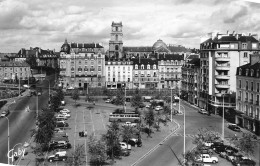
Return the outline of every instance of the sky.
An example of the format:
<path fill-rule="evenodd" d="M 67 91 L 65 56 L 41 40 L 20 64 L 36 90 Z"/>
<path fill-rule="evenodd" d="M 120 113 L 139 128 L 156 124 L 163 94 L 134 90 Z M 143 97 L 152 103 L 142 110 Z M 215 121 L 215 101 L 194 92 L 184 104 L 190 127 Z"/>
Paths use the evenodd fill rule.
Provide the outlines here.
<path fill-rule="evenodd" d="M 155 0 L 53 0 L 0 0 L 0 52 L 9 53 L 17 53 L 21 48 L 40 47 L 43 49 L 49 49 L 58 52 L 66 38 L 68 42 L 89 43 L 102 43 L 107 50 L 110 38 L 111 26 L 112 22 L 122 22 L 123 26 L 123 46 L 152 46 L 159 38 L 167 44 L 181 45 L 190 48 L 199 48 L 200 41 L 201 37 L 211 32 L 230 33 L 234 31 L 238 33 L 257 33 L 260 37 L 260 2 L 256 0 Z"/>

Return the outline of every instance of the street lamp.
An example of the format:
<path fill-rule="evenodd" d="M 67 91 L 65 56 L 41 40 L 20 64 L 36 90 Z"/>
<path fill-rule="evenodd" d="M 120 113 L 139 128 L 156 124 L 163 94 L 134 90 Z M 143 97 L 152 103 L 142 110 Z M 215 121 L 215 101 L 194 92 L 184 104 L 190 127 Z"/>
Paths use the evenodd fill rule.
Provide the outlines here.
<path fill-rule="evenodd" d="M 186 120 L 185 117 L 185 107 L 183 107 L 183 106 L 179 104 L 180 105 L 178 106 L 183 108 L 184 118 L 184 145 L 183 149 L 184 153 L 184 160 L 185 158 L 185 137 L 186 137 L 185 124 L 186 123 L 185 120 Z"/>
<path fill-rule="evenodd" d="M 9 155 L 10 147 L 10 139 L 9 126 L 9 120 L 5 115 L 5 117 L 8 121 L 8 151 L 7 155 Z M 8 158 L 8 166 L 10 164 L 9 160 L 9 156 L 7 156 Z"/>

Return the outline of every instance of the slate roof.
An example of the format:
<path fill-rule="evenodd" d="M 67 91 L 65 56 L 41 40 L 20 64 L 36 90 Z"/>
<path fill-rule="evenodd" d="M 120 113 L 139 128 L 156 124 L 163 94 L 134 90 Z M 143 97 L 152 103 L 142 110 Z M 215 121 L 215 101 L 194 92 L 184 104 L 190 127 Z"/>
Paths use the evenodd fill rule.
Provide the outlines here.
<path fill-rule="evenodd" d="M 248 41 L 253 42 L 257 42 L 259 41 L 252 36 L 242 36 L 242 34 L 238 34 L 238 38 L 236 38 L 236 36 L 232 34 L 231 34 L 227 36 L 223 36 L 218 39 L 216 36 L 212 41 L 212 38 L 210 38 L 203 42 L 204 43 L 215 43 L 230 42 L 250 42 Z"/>
<path fill-rule="evenodd" d="M 184 60 L 184 55 L 174 54 L 164 54 L 166 55 L 160 54 L 158 60 L 157 58 L 158 61 L 165 60 L 163 61 L 170 60 Z M 156 56 L 155 56 L 156 58 L 158 57 Z"/>
<path fill-rule="evenodd" d="M 258 76 L 257 76 L 257 72 L 259 72 L 260 70 L 260 62 L 258 62 L 252 65 L 251 64 L 251 63 L 246 64 L 237 68 L 237 72 L 236 75 L 239 76 L 239 70 L 242 69 L 242 71 L 241 76 L 253 77 L 260 77 Z M 253 69 L 253 71 L 254 71 L 252 76 L 251 75 L 251 69 Z M 248 68 L 248 75 L 246 75 L 246 72 Z"/>
<path fill-rule="evenodd" d="M 188 55 L 186 59 L 190 59 L 199 58 L 199 54 L 190 54 L 192 55 Z"/>
<path fill-rule="evenodd" d="M 192 60 L 187 63 L 192 64 L 194 64 L 194 66 L 200 67 L 200 58 L 193 58 Z"/>
<path fill-rule="evenodd" d="M 147 46 L 144 46 L 140 47 L 123 47 L 123 51 L 125 52 L 129 51 L 130 52 L 152 52 L 153 51 L 152 47 Z"/>
<path fill-rule="evenodd" d="M 133 60 L 133 65 L 137 65 L 135 64 L 139 65 L 143 65 L 142 64 L 146 66 L 146 65 L 151 64 L 149 65 L 154 65 L 154 64 L 158 65 L 158 61 L 157 60 L 149 59 L 141 58 L 139 61 L 139 58 L 135 58 L 137 59 L 131 59 L 132 62 Z"/>
<path fill-rule="evenodd" d="M 103 46 L 102 46 L 98 43 L 70 43 L 71 48 L 103 48 Z"/>

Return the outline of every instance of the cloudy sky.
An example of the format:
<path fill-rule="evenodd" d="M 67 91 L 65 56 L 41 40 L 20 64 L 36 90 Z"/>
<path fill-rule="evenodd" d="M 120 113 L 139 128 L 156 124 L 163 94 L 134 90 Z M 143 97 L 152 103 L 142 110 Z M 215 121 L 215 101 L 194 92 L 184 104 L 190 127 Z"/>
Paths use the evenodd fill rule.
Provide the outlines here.
<path fill-rule="evenodd" d="M 244 0 L 70 0 L 0 0 L 0 52 L 18 52 L 21 48 L 40 47 L 44 49 L 54 49 L 58 52 L 66 37 L 69 42 L 83 42 L 88 43 L 95 42 L 102 43 L 107 48 L 110 37 L 111 25 L 112 21 L 118 22 L 122 20 L 124 37 L 123 38 L 124 46 L 152 46 L 158 39 L 162 39 L 166 44 L 176 44 L 191 48 L 199 48 L 200 38 L 210 32 L 216 31 L 224 33 L 236 31 L 242 33 L 256 33 L 260 35 L 260 4 L 255 0 L 246 1 Z"/>

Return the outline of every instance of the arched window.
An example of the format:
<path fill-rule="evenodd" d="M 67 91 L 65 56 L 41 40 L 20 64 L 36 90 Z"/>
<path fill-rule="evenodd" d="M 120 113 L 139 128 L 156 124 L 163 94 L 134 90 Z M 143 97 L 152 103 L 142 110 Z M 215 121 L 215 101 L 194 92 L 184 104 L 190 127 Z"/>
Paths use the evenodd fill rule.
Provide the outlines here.
<path fill-rule="evenodd" d="M 239 68 L 239 75 L 242 75 L 242 70 L 243 69 Z"/>
<path fill-rule="evenodd" d="M 249 69 L 246 69 L 246 75 L 247 77 L 249 73 Z"/>
<path fill-rule="evenodd" d="M 144 69 L 144 65 L 142 63 L 141 68 L 142 69 Z"/>
<path fill-rule="evenodd" d="M 258 68 L 256 75 L 256 77 L 259 77 L 259 70 Z"/>
<path fill-rule="evenodd" d="M 138 65 L 136 63 L 135 68 L 136 69 L 138 69 Z"/>
<path fill-rule="evenodd" d="M 118 50 L 119 48 L 119 46 L 117 45 L 115 45 L 115 50 Z"/>
<path fill-rule="evenodd" d="M 251 69 L 251 76 L 254 76 L 254 71 L 255 70 Z"/>
<path fill-rule="evenodd" d="M 178 65 L 178 61 L 176 59 L 175 64 L 176 65 Z"/>
<path fill-rule="evenodd" d="M 150 65 L 148 63 L 147 68 L 148 69 L 150 69 Z"/>

